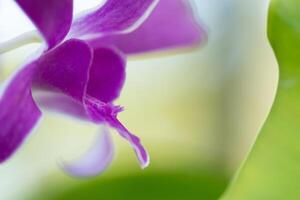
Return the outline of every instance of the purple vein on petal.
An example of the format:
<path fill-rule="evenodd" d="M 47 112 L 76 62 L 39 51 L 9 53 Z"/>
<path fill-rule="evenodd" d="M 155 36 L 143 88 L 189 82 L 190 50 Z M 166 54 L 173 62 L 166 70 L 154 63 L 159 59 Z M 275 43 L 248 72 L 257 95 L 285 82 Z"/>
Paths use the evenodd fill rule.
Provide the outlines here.
<path fill-rule="evenodd" d="M 159 1 L 157 0 L 107 0 L 105 4 L 91 12 L 86 13 L 74 20 L 74 22 L 72 25 L 69 36 L 78 38 L 95 38 L 103 36 L 103 35 L 115 32 L 127 32 L 135 28 L 142 23 L 155 7 Z"/>
<path fill-rule="evenodd" d="M 69 31 L 72 22 L 73 12 L 73 0 L 16 0 L 17 3 L 21 8 L 27 15 L 35 25 L 38 29 L 48 44 L 48 48 L 52 48 L 63 40 Z"/>
<path fill-rule="evenodd" d="M 103 172 L 109 165 L 112 161 L 114 156 L 114 151 L 112 139 L 108 130 L 105 126 L 99 134 L 94 142 L 93 146 L 91 146 L 89 150 L 80 158 L 70 163 L 64 163 L 64 161 L 62 166 L 65 171 L 72 176 L 81 177 L 88 177 L 97 175 Z"/>

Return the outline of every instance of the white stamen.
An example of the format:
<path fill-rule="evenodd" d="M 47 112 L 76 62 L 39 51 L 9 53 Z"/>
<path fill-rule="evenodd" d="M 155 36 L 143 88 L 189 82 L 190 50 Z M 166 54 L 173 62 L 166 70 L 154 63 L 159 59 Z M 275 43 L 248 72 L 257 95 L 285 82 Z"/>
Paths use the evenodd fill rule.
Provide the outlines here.
<path fill-rule="evenodd" d="M 43 41 L 41 37 L 38 33 L 39 32 L 33 31 L 29 31 L 31 32 L 27 32 L 10 40 L 6 41 L 2 43 L 0 43 L 0 54 L 2 54 L 15 49 L 22 46 L 33 43 L 40 43 Z"/>

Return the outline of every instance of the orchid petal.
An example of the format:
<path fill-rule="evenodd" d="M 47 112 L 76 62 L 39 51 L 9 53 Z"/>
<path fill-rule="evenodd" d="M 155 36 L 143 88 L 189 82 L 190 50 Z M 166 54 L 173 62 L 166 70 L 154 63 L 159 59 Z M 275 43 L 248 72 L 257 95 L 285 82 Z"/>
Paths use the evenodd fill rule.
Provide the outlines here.
<path fill-rule="evenodd" d="M 81 103 L 85 92 L 88 79 L 88 71 L 92 61 L 93 53 L 89 46 L 83 41 L 75 39 L 67 41 L 55 48 L 43 54 L 38 61 L 38 69 L 35 75 L 33 84 L 34 84 L 35 89 L 40 89 L 44 91 L 51 91 L 64 94 L 71 97 Z"/>
<path fill-rule="evenodd" d="M 2 162 L 9 158 L 18 148 L 23 142 L 26 138 L 39 119 L 41 115 L 41 113 L 39 109 L 36 105 L 32 97 L 31 90 L 31 84 L 34 71 L 36 66 L 34 62 L 24 67 L 20 72 L 19 71 L 16 75 L 11 81 L 5 91 L 0 101 L 0 122 L 1 126 L 0 131 L 0 162 Z"/>
<path fill-rule="evenodd" d="M 48 44 L 48 48 L 51 48 L 62 41 L 69 31 L 72 22 L 73 8 L 73 0 L 49 0 L 45 1 L 39 0 L 16 0 L 17 3 L 32 21 L 38 29 Z"/>
<path fill-rule="evenodd" d="M 48 92 L 34 91 L 33 95 L 36 101 L 36 102 L 40 108 L 45 108 L 48 110 L 46 111 L 51 111 L 68 115 L 68 116 L 73 117 L 77 119 L 85 120 L 85 121 L 89 120 L 89 116 L 86 113 L 86 111 L 81 102 L 78 101 L 66 95 L 55 92 Z"/>
<path fill-rule="evenodd" d="M 109 33 L 118 32 L 127 32 L 135 28 L 142 23 L 151 12 L 154 8 L 158 2 L 158 0 L 107 0 L 105 4 L 101 7 L 91 12 L 89 12 L 77 18 L 72 25 L 69 36 L 72 38 L 93 38 L 102 36 Z"/>
<path fill-rule="evenodd" d="M 125 77 L 125 68 L 126 64 L 125 58 L 122 53 L 114 49 L 108 48 L 98 48 L 94 50 L 93 61 L 89 73 L 89 80 L 87 90 L 87 94 L 96 98 L 104 102 L 110 102 L 114 100 L 119 96 L 124 83 Z"/>
<path fill-rule="evenodd" d="M 66 172 L 72 176 L 81 177 L 88 177 L 97 175 L 103 172 L 109 165 L 112 162 L 114 154 L 114 150 L 111 136 L 107 129 L 108 128 L 104 128 L 102 132 L 98 135 L 96 140 L 92 147 L 80 158 L 70 163 L 65 163 L 63 164 L 63 168 Z"/>
<path fill-rule="evenodd" d="M 89 119 L 83 104 L 83 100 L 84 96 L 89 95 L 103 102 L 109 102 L 118 97 L 124 82 L 125 76 L 125 59 L 119 52 L 108 48 L 100 48 L 92 51 L 84 41 L 73 39 L 67 41 L 56 48 L 46 53 L 40 58 L 38 71 L 35 76 L 34 83 L 37 102 L 42 106 L 54 111 L 58 111 L 82 119 Z"/>
<path fill-rule="evenodd" d="M 106 45 L 115 45 L 122 51 L 127 54 L 131 54 L 142 53 L 151 51 L 169 49 L 179 47 L 187 47 L 193 45 L 200 44 L 205 41 L 206 37 L 205 32 L 197 21 L 187 0 L 161 0 L 151 14 L 145 21 L 145 22 L 134 31 L 124 34 L 114 34 L 106 35 L 102 37 L 94 39 L 90 42 L 94 47 Z"/>
<path fill-rule="evenodd" d="M 122 86 L 123 86 L 125 75 L 125 61 L 123 56 L 118 52 L 112 49 L 107 48 L 91 49 L 84 41 L 73 39 L 65 42 L 56 48 L 44 54 L 39 60 L 39 67 L 34 80 L 34 84 L 36 87 L 45 91 L 51 91 L 61 93 L 71 97 L 81 103 L 83 98 L 86 94 L 90 95 L 104 102 L 109 102 L 118 97 Z"/>

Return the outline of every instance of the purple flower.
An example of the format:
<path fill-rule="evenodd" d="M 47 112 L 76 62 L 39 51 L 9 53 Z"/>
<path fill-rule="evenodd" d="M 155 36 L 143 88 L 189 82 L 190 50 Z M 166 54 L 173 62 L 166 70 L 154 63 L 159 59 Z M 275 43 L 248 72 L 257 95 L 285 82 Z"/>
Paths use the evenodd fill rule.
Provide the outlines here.
<path fill-rule="evenodd" d="M 131 144 L 142 167 L 146 167 L 149 163 L 149 157 L 147 152 L 140 142 L 139 138 L 128 131 L 117 118 L 117 114 L 123 110 L 120 106 L 116 106 L 112 103 L 119 95 L 125 79 L 125 67 L 126 63 L 124 54 L 131 54 L 176 47 L 186 46 L 201 42 L 203 38 L 203 32 L 196 23 L 185 0 L 118 0 L 107 0 L 103 6 L 72 19 L 73 5 L 72 0 L 15 0 L 35 25 L 45 42 L 43 50 L 20 69 L 10 81 L 0 100 L 0 162 L 3 162 L 11 156 L 24 141 L 41 116 L 40 106 L 98 124 L 105 124 L 117 130 L 119 134 Z M 83 158 L 71 164 L 65 164 L 64 169 L 72 175 L 81 176 L 89 176 L 98 174 L 109 165 L 113 157 L 113 147 L 109 132 L 104 128 L 95 144 Z"/>

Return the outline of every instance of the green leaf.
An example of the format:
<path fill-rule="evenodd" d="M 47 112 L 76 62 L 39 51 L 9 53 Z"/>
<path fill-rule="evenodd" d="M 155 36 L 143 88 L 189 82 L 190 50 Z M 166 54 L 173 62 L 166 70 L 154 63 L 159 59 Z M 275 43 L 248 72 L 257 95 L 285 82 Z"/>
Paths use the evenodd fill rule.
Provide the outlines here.
<path fill-rule="evenodd" d="M 300 199 L 300 0 L 273 0 L 269 9 L 268 30 L 268 36 L 279 64 L 279 70 L 280 78 L 276 98 L 270 114 L 249 156 L 223 197 L 222 200 L 286 200 Z"/>
<path fill-rule="evenodd" d="M 195 200 L 201 199 L 210 200 L 216 200 L 224 190 L 227 183 L 227 179 L 224 175 L 214 171 L 206 171 L 201 173 L 167 173 L 157 172 L 148 174 L 142 173 L 121 177 L 107 177 L 105 178 L 101 176 L 94 180 L 87 179 L 86 181 L 81 180 L 81 183 L 66 189 L 60 189 L 64 187 L 59 186 L 60 182 L 55 182 L 55 187 L 47 184 L 42 192 L 29 199 L 32 200 L 98 200 L 124 200 L 128 199 L 133 200 L 184 200 L 182 199 Z M 52 187 L 54 190 L 48 189 Z"/>

